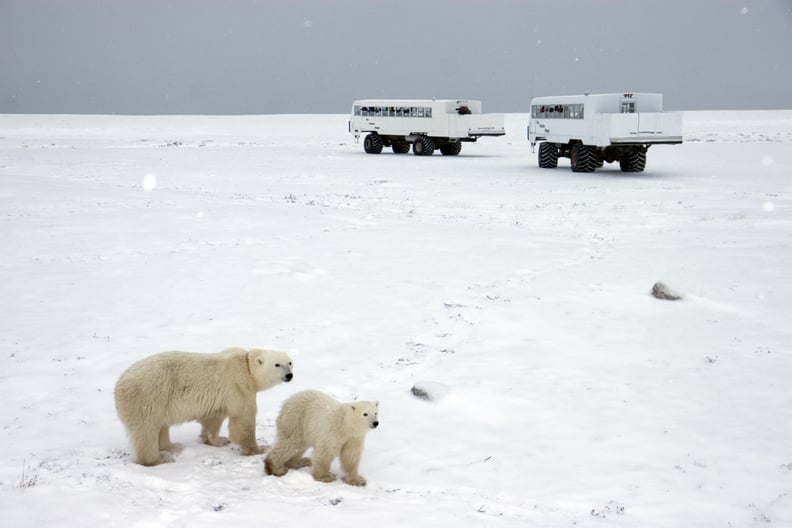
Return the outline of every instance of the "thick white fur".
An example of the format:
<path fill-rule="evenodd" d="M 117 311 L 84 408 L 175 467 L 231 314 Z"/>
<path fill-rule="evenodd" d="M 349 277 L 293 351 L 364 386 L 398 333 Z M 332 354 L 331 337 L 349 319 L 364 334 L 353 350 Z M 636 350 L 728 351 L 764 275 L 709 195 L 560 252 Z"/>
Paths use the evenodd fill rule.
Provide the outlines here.
<path fill-rule="evenodd" d="M 225 418 L 229 417 L 230 440 L 239 445 L 243 455 L 259 454 L 265 450 L 256 444 L 255 427 L 257 410 L 256 393 L 292 378 L 292 362 L 287 353 L 258 349 L 229 348 L 220 353 L 210 354 L 183 352 L 165 352 L 153 355 L 135 363 L 122 374 L 115 387 L 115 398 L 117 411 L 128 432 L 134 452 L 135 462 L 149 466 L 172 460 L 172 455 L 163 456 L 161 451 L 172 452 L 174 447 L 169 438 L 169 426 L 195 420 L 202 424 L 201 438 L 207 444 L 218 446 L 229 443 L 229 439 L 219 436 L 219 430 Z"/>
<path fill-rule="evenodd" d="M 311 465 L 313 479 L 323 482 L 332 482 L 337 477 L 329 471 L 335 456 L 340 456 L 341 466 L 345 473 L 343 481 L 350 485 L 365 486 L 367 482 L 358 472 L 366 435 L 369 431 L 378 426 L 378 402 L 361 401 L 342 403 L 319 391 L 311 390 L 297 393 L 286 400 L 277 419 L 277 439 L 265 458 L 265 470 L 269 475 L 282 476 L 289 470 Z M 313 448 L 312 458 L 301 457 L 308 448 Z"/>

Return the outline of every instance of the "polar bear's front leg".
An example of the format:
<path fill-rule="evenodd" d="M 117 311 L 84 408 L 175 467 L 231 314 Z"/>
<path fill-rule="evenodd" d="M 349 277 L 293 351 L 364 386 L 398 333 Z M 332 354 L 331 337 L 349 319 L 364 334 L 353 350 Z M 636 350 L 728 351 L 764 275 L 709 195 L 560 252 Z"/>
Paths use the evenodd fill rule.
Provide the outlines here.
<path fill-rule="evenodd" d="M 328 446 L 316 446 L 311 457 L 312 475 L 315 480 L 322 482 L 332 482 L 336 480 L 336 475 L 329 470 L 336 453 L 333 449 L 328 449 Z"/>
<path fill-rule="evenodd" d="M 240 446 L 240 451 L 243 456 L 247 456 L 264 453 L 267 448 L 258 446 L 255 436 L 255 412 L 250 416 L 231 416 L 229 419 L 229 435 L 231 440 Z"/>
<path fill-rule="evenodd" d="M 200 438 L 206 444 L 219 447 L 229 444 L 230 440 L 226 437 L 220 436 L 219 432 L 225 418 L 224 414 L 219 416 L 206 417 L 198 420 L 202 427 Z"/>
<path fill-rule="evenodd" d="M 366 480 L 358 474 L 359 465 L 363 450 L 364 442 L 362 438 L 353 438 L 343 445 L 340 456 L 342 467 L 345 473 L 343 480 L 347 484 L 355 486 L 366 486 Z"/>

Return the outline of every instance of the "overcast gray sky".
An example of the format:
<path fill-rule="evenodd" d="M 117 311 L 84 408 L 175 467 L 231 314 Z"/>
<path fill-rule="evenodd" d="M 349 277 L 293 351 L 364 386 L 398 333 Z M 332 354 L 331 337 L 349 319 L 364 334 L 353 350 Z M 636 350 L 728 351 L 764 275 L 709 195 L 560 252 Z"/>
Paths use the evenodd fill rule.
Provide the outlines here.
<path fill-rule="evenodd" d="M 465 98 L 482 100 L 485 112 L 526 112 L 531 96 L 626 91 L 663 92 L 667 110 L 718 109 L 792 109 L 792 0 L 541 0 L 334 0 L 0 0 L 0 113 L 208 114 L 345 113 L 356 98 Z"/>

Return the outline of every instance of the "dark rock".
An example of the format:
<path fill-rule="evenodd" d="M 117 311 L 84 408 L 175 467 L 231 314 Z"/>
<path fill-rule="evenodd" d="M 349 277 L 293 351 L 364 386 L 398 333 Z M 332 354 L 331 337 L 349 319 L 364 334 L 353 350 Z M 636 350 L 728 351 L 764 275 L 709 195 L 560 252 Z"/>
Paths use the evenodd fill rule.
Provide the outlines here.
<path fill-rule="evenodd" d="M 441 383 L 428 381 L 422 381 L 420 382 L 416 382 L 411 389 L 411 393 L 418 398 L 429 401 L 436 401 L 441 399 L 446 396 L 450 389 L 449 387 Z"/>
<path fill-rule="evenodd" d="M 414 385 L 411 389 L 412 394 L 417 397 L 421 399 L 427 400 L 431 400 L 431 399 L 428 393 L 425 389 L 415 386 Z"/>
<path fill-rule="evenodd" d="M 653 285 L 651 293 L 654 297 L 658 299 L 665 300 L 671 300 L 673 301 L 682 299 L 681 295 L 678 294 L 668 287 L 665 283 L 661 282 L 657 282 Z"/>

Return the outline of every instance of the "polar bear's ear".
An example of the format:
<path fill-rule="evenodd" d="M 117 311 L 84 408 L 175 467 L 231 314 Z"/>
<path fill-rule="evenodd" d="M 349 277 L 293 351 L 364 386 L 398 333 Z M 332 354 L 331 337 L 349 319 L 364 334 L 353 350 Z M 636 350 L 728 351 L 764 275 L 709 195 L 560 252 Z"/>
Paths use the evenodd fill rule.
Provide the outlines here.
<path fill-rule="evenodd" d="M 355 411 L 356 409 L 355 405 L 353 403 L 351 406 L 352 411 Z"/>
<path fill-rule="evenodd" d="M 377 409 L 379 405 L 379 401 L 374 401 L 374 404 Z"/>

